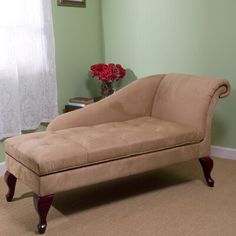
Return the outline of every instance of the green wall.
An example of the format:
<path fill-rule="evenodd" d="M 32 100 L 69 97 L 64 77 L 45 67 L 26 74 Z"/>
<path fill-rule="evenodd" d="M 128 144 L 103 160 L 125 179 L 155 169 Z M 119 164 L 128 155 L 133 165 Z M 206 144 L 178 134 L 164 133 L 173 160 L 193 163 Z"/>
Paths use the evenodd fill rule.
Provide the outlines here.
<path fill-rule="evenodd" d="M 221 77 L 230 80 L 231 86 L 231 95 L 217 105 L 213 125 L 213 143 L 217 145 L 236 148 L 236 108 L 236 39 L 236 33 L 235 29 L 236 15 L 236 1 L 232 0 L 211 0 L 207 3 L 210 5 L 209 27 L 209 36 L 208 41 L 209 49 L 206 56 L 208 60 L 207 69 L 208 74 Z"/>
<path fill-rule="evenodd" d="M 89 96 L 92 88 L 89 83 L 88 72 L 90 65 L 94 63 L 103 62 L 103 43 L 102 28 L 101 7 L 100 0 L 86 0 L 86 8 L 72 7 L 65 7 L 57 6 L 56 0 L 52 0 L 53 4 L 53 13 L 54 27 L 56 46 L 56 56 L 57 76 L 58 96 L 59 112 L 62 112 L 64 106 L 68 101 L 69 98 L 75 96 Z"/>
<path fill-rule="evenodd" d="M 56 50 L 56 65 L 58 93 L 58 102 L 59 112 L 61 113 L 69 98 L 75 96 L 83 96 L 96 95 L 98 91 L 94 90 L 98 86 L 93 86 L 97 81 L 89 80 L 88 71 L 91 64 L 104 61 L 103 50 L 102 21 L 101 12 L 101 5 L 100 0 L 86 0 L 86 8 L 70 7 L 63 7 L 57 6 L 57 0 L 52 0 L 52 4 L 54 27 Z M 3 144 L 0 141 L 0 161 L 4 160 Z M 45 126 L 40 126 L 37 131 L 45 130 Z"/>
<path fill-rule="evenodd" d="M 235 134 L 236 132 L 236 126 L 235 122 L 236 118 L 235 104 L 236 98 L 236 71 L 235 67 L 236 57 L 236 46 L 235 48 L 236 36 L 235 26 L 236 18 L 236 1 L 232 0 L 211 0 L 207 1 L 203 0 L 150 0 L 146 1 L 140 0 L 102 0 L 105 54 L 105 59 L 107 62 L 111 61 L 118 62 L 126 67 L 131 69 L 138 78 L 143 76 L 152 74 L 173 72 L 188 73 L 221 77 L 230 80 L 232 87 L 232 92 L 230 97 L 219 102 L 214 116 L 212 144 L 228 147 L 236 148 Z"/>
<path fill-rule="evenodd" d="M 4 160 L 4 156 L 3 143 L 4 142 L 0 141 L 0 162 Z"/>

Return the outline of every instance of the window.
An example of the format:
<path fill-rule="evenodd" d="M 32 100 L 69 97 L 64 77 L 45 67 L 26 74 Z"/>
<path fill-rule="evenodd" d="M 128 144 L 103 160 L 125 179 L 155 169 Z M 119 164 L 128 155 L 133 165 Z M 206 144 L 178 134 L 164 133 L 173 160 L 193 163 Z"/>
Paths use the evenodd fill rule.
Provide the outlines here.
<path fill-rule="evenodd" d="M 39 126 L 40 122 L 47 122 L 54 118 L 57 114 L 57 101 L 55 71 L 55 56 L 53 27 L 51 9 L 51 0 L 11 0 L 11 1 L 2 1 L 0 11 L 0 100 L 2 101 L 0 104 L 0 138 L 2 138 L 18 134 L 23 130 L 28 129 L 35 129 Z"/>

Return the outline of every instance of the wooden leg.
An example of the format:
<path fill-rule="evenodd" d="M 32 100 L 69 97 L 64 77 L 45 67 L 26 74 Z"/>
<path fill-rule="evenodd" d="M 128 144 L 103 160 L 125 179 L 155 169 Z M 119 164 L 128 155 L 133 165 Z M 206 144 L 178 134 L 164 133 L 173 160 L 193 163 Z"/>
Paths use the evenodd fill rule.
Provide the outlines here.
<path fill-rule="evenodd" d="M 48 212 L 52 204 L 54 195 L 44 196 L 45 197 L 40 197 L 37 195 L 35 193 L 33 197 L 34 201 L 34 205 L 37 212 L 39 216 L 39 223 L 37 227 L 38 229 L 39 234 L 44 234 L 45 231 L 47 226 L 47 220 L 46 220 Z"/>
<path fill-rule="evenodd" d="M 6 195 L 6 200 L 9 202 L 11 202 L 13 198 L 14 195 L 16 182 L 17 178 L 8 171 L 6 171 L 4 177 L 4 179 L 8 187 L 8 193 Z"/>
<path fill-rule="evenodd" d="M 203 157 L 205 158 L 200 158 L 199 160 L 203 170 L 206 181 L 209 187 L 214 187 L 214 181 L 211 177 L 210 174 L 213 167 L 213 160 L 209 157 Z"/>

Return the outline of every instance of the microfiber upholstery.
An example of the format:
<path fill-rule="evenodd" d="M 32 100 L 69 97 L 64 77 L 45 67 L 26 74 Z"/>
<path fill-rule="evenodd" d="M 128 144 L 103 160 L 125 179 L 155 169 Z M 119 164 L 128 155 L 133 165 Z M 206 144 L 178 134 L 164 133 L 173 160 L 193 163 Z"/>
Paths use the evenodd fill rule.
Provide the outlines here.
<path fill-rule="evenodd" d="M 201 77 L 192 75 L 174 74 L 167 74 L 160 84 L 160 85 L 155 96 L 152 111 L 152 116 L 162 119 L 171 121 L 179 123 L 179 124 L 188 125 L 196 128 L 202 132 L 205 132 L 207 115 L 208 115 L 207 110 L 208 111 L 211 100 L 214 95 L 219 89 L 223 89 L 222 93 L 218 96 L 222 97 L 227 95 L 229 86 L 227 81 L 209 77 Z"/>
<path fill-rule="evenodd" d="M 6 169 L 40 196 L 44 196 L 100 182 L 123 177 L 159 168 L 180 162 L 209 156 L 211 140 L 211 125 L 214 108 L 219 99 L 228 95 L 230 91 L 229 81 L 213 78 L 181 74 L 163 74 L 150 76 L 133 82 L 110 96 L 84 108 L 60 115 L 50 123 L 46 131 L 22 135 L 7 139 L 4 143 L 6 155 Z"/>
<path fill-rule="evenodd" d="M 73 168 L 85 166 L 100 162 L 129 157 L 134 155 L 138 155 L 161 150 L 200 142 L 204 135 L 193 128 L 175 123 L 166 121 L 151 117 L 142 117 L 122 122 L 113 122 L 87 127 L 80 127 L 51 132 L 43 132 L 32 134 L 23 135 L 8 139 L 5 144 L 7 154 L 40 176 L 57 172 Z"/>
<path fill-rule="evenodd" d="M 119 121 L 123 121 L 133 119 L 144 116 L 150 116 L 152 111 L 153 104 L 153 100 L 156 94 L 157 89 L 164 77 L 164 75 L 155 75 L 153 76 L 149 76 L 135 81 L 114 93 L 110 96 L 86 107 L 75 111 L 63 114 L 57 117 L 54 121 L 50 123 L 47 129 L 52 131 L 65 129 L 74 127 L 95 125 L 110 122 Z"/>

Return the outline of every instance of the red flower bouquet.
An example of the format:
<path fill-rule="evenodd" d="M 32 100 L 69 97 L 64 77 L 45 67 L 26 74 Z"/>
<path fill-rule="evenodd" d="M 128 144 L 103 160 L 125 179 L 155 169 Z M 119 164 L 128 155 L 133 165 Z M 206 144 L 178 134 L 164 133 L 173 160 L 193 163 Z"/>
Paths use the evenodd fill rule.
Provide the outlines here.
<path fill-rule="evenodd" d="M 113 81 L 117 81 L 125 77 L 126 73 L 125 68 L 124 70 L 120 64 L 114 64 L 110 63 L 112 64 L 95 64 L 90 67 L 92 77 L 98 77 L 98 79 L 102 81 L 101 90 L 103 97 L 105 97 L 113 93 L 114 91 L 112 85 Z"/>
<path fill-rule="evenodd" d="M 111 82 L 116 81 L 121 79 L 125 76 L 126 72 L 122 67 L 120 64 L 95 64 L 90 67 L 91 71 L 92 77 L 97 77 L 102 81 L 106 81 Z"/>

